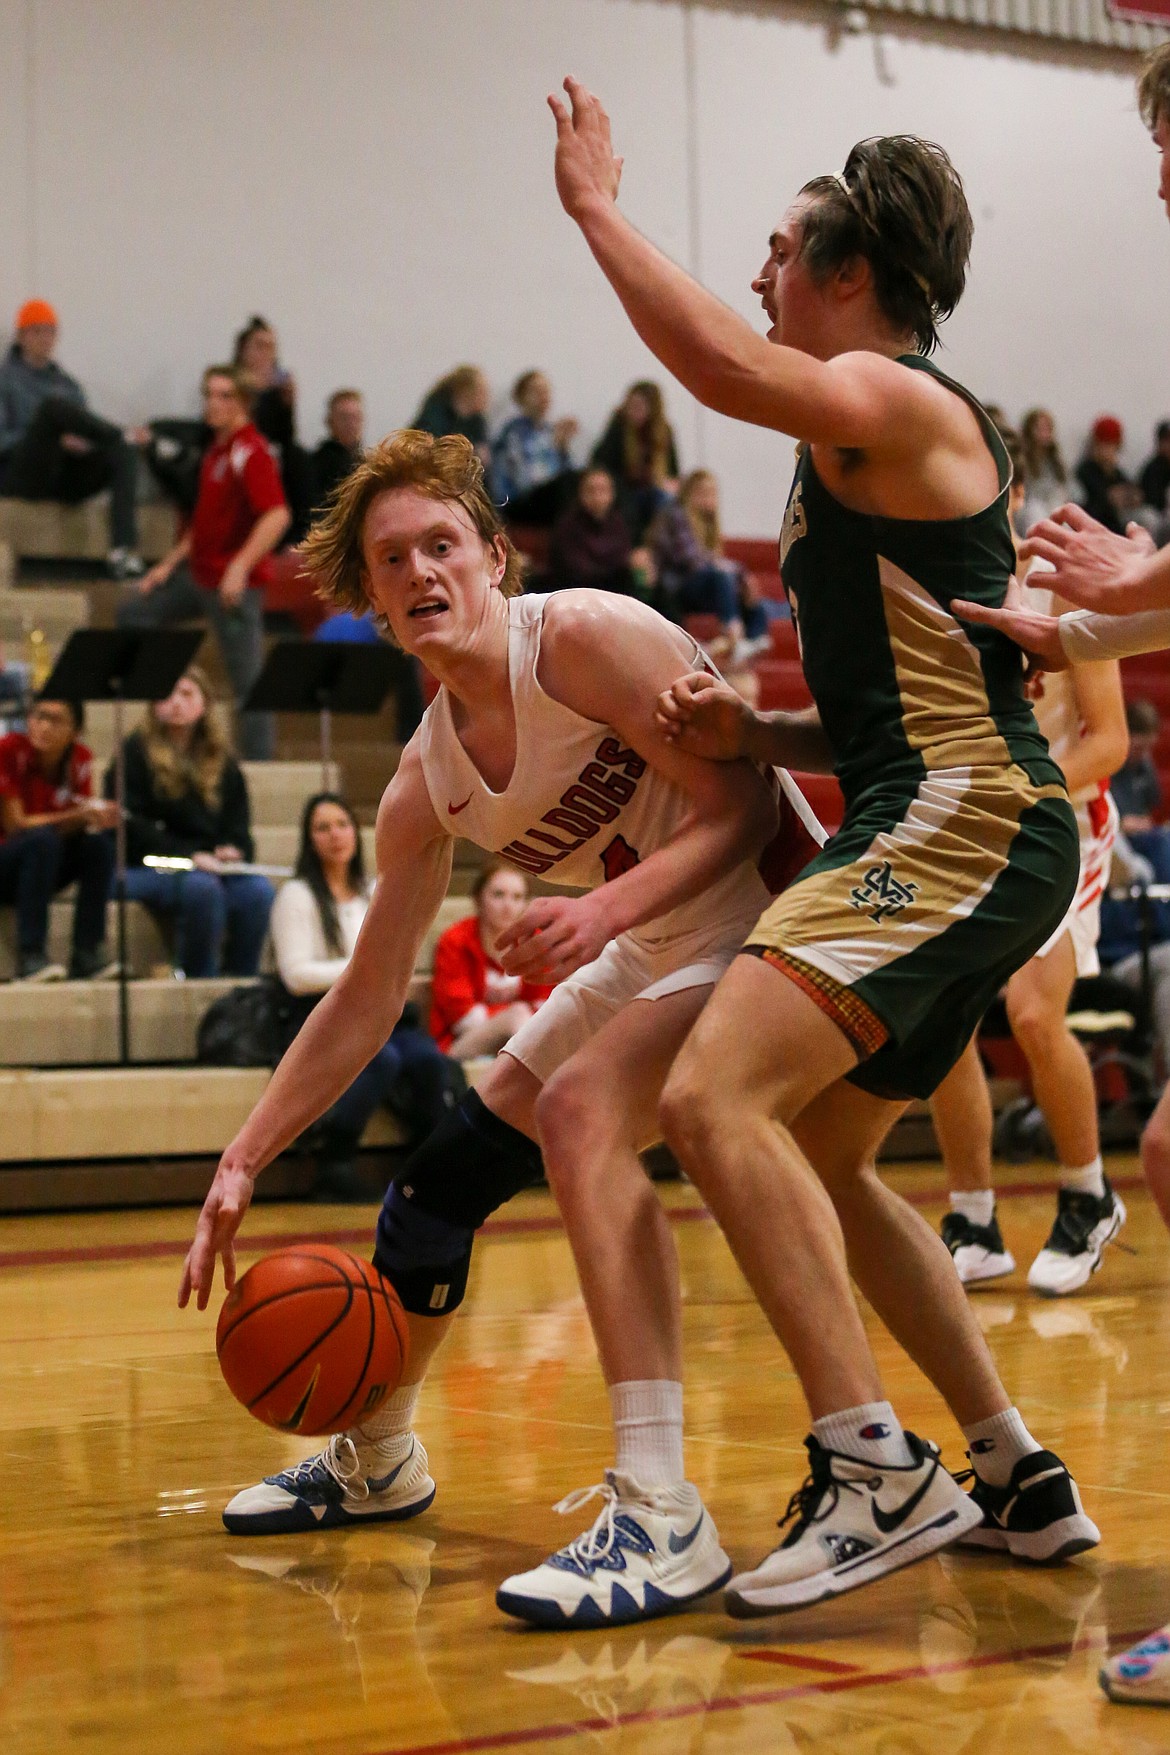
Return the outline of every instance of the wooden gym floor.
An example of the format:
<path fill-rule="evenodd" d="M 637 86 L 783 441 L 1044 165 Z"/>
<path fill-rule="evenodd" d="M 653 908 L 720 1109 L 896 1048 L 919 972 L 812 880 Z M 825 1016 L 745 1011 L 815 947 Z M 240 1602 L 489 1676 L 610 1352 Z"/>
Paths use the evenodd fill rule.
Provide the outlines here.
<path fill-rule="evenodd" d="M 606 1404 L 564 1237 L 547 1195 L 519 1199 L 481 1241 L 469 1299 L 424 1394 L 419 1423 L 440 1488 L 433 1510 L 408 1525 L 250 1541 L 225 1535 L 218 1510 L 235 1489 L 293 1461 L 308 1448 L 255 1425 L 222 1388 L 213 1352 L 214 1314 L 179 1313 L 173 1300 L 192 1212 L 170 1211 L 0 1220 L 0 1744 L 9 1755 L 76 1750 L 129 1755 L 320 1751 L 324 1755 L 460 1755 L 461 1751 L 830 1752 L 834 1755 L 1136 1755 L 1170 1750 L 1170 1713 L 1108 1706 L 1094 1684 L 1102 1654 L 1170 1617 L 1170 1486 L 1165 1437 L 1170 1395 L 1170 1244 L 1128 1158 L 1113 1163 L 1132 1214 L 1124 1239 L 1085 1294 L 1054 1304 L 1028 1294 L 1021 1272 L 973 1301 L 1027 1420 L 1071 1462 L 1105 1540 L 1095 1555 L 1058 1571 L 1029 1571 L 991 1558 L 941 1557 L 829 1606 L 772 1621 L 731 1623 L 718 1606 L 643 1627 L 570 1636 L 517 1631 L 493 1607 L 495 1583 L 577 1532 L 549 1509 L 564 1492 L 597 1480 L 609 1456 Z M 692 1190 L 667 1187 L 683 1264 L 688 1352 L 689 1463 L 737 1565 L 759 1558 L 803 1469 L 804 1412 L 795 1382 Z M 253 1209 L 246 1240 L 258 1252 L 294 1235 L 328 1237 L 364 1250 L 373 1209 L 285 1206 Z M 878 1351 L 895 1405 L 959 1467 L 958 1434 L 924 1382 L 879 1332 Z M 1002 1227 L 1024 1267 L 1045 1236 L 1052 1209 L 1040 1166 L 1003 1172 Z M 937 1168 L 889 1172 L 934 1222 L 939 1214 Z"/>

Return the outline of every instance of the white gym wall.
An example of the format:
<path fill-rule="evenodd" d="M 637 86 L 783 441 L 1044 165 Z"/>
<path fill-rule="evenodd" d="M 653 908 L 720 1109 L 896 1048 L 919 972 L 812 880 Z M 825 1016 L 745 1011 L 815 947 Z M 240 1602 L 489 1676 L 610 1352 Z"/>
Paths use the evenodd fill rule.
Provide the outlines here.
<path fill-rule="evenodd" d="M 1033 400 L 1054 406 L 1070 453 L 1092 417 L 1108 408 L 1126 420 L 1131 464 L 1145 454 L 1153 421 L 1170 413 L 1165 331 L 1170 285 L 1170 230 L 1155 198 L 1155 157 L 1134 111 L 1131 69 L 1056 49 L 1061 61 L 1009 51 L 989 37 L 847 36 L 836 46 L 809 12 L 724 0 L 86 0 L 0 0 L 0 326 L 25 296 L 47 296 L 62 312 L 61 361 L 84 381 L 98 410 L 126 419 L 191 410 L 201 366 L 227 353 L 234 330 L 256 309 L 274 321 L 300 389 L 301 438 L 315 443 L 325 394 L 350 381 L 366 390 L 372 434 L 409 419 L 428 384 L 462 358 L 484 365 L 502 402 L 514 374 L 537 363 L 553 375 L 558 405 L 596 432 L 628 381 L 652 368 L 554 197 L 546 91 L 573 69 L 605 95 L 628 164 L 622 200 L 634 221 L 754 321 L 749 285 L 775 218 L 804 179 L 840 167 L 851 142 L 873 132 L 914 131 L 942 140 L 964 174 L 977 223 L 970 289 L 948 332 L 942 364 L 1014 414 Z M 728 529 L 772 534 L 790 469 L 788 442 L 705 415 L 675 388 L 667 393 L 685 464 L 709 463 L 722 477 Z"/>

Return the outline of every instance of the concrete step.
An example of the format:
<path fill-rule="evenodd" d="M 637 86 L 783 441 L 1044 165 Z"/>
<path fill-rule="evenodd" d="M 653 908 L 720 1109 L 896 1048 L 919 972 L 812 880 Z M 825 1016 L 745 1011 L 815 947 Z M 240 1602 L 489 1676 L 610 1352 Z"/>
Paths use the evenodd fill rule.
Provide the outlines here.
<path fill-rule="evenodd" d="M 335 763 L 324 771 L 319 761 L 272 761 L 268 762 L 245 762 L 241 764 L 248 790 L 253 826 L 299 826 L 305 802 L 312 795 L 322 790 L 336 790 L 340 779 L 339 771 Z"/>
<path fill-rule="evenodd" d="M 127 906 L 127 961 L 132 975 L 146 977 L 161 965 L 170 965 L 170 945 L 168 936 L 141 904 L 130 902 Z M 50 923 L 46 950 L 51 961 L 68 965 L 71 947 L 74 912 L 73 891 L 72 887 L 50 905 L 49 915 Z M 17 969 L 16 918 L 13 908 L 3 906 L 0 910 L 0 981 L 12 981 Z M 112 952 L 116 945 L 117 927 L 115 912 L 111 905 L 107 913 L 107 943 Z"/>
<path fill-rule="evenodd" d="M 10 546 L 18 558 L 65 560 L 104 561 L 110 547 L 109 496 L 103 493 L 72 507 L 46 501 L 33 502 L 0 497 L 0 540 Z M 158 559 L 175 543 L 176 515 L 172 507 L 162 502 L 144 501 L 138 505 L 139 551 L 150 560 Z"/>
<path fill-rule="evenodd" d="M 0 1069 L 0 1110 L 6 1121 L 0 1133 L 0 1165 L 198 1156 L 218 1156 L 242 1126 L 272 1076 L 267 1069 L 110 1067 L 89 1069 Z M 382 1110 L 373 1119 L 362 1140 L 363 1146 L 401 1146 L 404 1137 L 398 1121 Z M 465 1071 L 474 1085 L 491 1065 L 490 1060 L 470 1062 Z"/>
<path fill-rule="evenodd" d="M 0 1065 L 15 1067 L 116 1063 L 119 1053 L 119 996 L 117 983 L 64 982 L 39 985 L 15 983 L 0 988 Z M 149 979 L 128 984 L 131 1059 L 137 1062 L 193 1062 L 199 1024 L 212 1003 L 240 983 L 236 977 L 201 980 Z"/>
<path fill-rule="evenodd" d="M 83 591 L 32 586 L 15 588 L 0 588 L 0 639 L 8 646 L 7 657 L 13 661 L 30 661 L 29 636 L 35 631 L 41 632 L 54 655 L 74 629 L 89 626 L 89 599 Z"/>

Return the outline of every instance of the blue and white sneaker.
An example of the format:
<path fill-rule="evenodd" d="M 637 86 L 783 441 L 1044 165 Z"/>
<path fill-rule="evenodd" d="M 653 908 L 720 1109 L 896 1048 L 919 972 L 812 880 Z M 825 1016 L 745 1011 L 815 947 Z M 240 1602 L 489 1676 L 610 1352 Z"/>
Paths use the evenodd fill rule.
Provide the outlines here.
<path fill-rule="evenodd" d="M 347 1434 L 334 1434 L 322 1452 L 235 1495 L 221 1515 L 228 1532 L 241 1535 L 284 1534 L 378 1521 L 396 1521 L 413 1517 L 428 1509 L 436 1493 L 435 1483 L 429 1473 L 426 1451 L 416 1437 L 406 1458 L 382 1474 L 377 1472 L 377 1447 L 365 1447 L 370 1472 L 364 1466 L 354 1442 Z"/>
<path fill-rule="evenodd" d="M 554 1507 L 561 1514 L 570 1514 L 598 1495 L 604 1504 L 591 1529 L 530 1571 L 507 1579 L 496 1593 L 498 1608 L 532 1625 L 547 1628 L 586 1628 L 646 1620 L 679 1610 L 724 1584 L 733 1570 L 696 1489 L 688 1482 L 672 1488 L 642 1488 L 631 1477 L 609 1470 L 602 1484 L 572 1493 Z"/>
<path fill-rule="evenodd" d="M 1107 1697 L 1114 1703 L 1170 1707 L 1170 1628 L 1163 1628 L 1150 1635 L 1132 1647 L 1109 1659 L 1099 1672 L 1099 1683 Z"/>

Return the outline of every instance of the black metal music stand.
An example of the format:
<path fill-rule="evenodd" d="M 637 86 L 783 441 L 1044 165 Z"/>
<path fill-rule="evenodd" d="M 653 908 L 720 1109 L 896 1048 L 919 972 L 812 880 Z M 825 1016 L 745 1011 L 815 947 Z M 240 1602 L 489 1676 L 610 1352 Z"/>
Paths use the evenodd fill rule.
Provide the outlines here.
<path fill-rule="evenodd" d="M 373 715 L 379 711 L 394 683 L 395 655 L 386 645 L 369 643 L 287 641 L 272 646 L 262 671 L 241 706 L 248 711 L 318 713 L 320 722 L 322 787 L 328 789 L 332 750 L 332 718 L 335 713 Z"/>
<path fill-rule="evenodd" d="M 129 1065 L 129 1020 L 125 906 L 126 854 L 124 730 L 123 710 L 125 701 L 159 701 L 169 696 L 195 656 L 204 636 L 202 629 L 126 629 L 79 629 L 70 636 L 38 696 L 45 699 L 85 702 L 110 701 L 114 702 L 115 768 L 115 800 L 119 809 L 116 830 L 116 897 L 118 928 L 119 1048 L 121 1065 Z"/>

